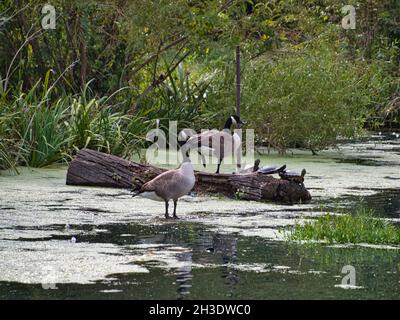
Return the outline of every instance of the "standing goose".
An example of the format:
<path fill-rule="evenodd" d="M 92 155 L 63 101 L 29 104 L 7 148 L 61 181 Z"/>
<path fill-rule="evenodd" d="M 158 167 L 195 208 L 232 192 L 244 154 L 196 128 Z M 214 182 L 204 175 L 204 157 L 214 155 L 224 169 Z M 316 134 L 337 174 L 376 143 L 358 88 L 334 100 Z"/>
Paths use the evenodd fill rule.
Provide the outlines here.
<path fill-rule="evenodd" d="M 208 130 L 196 135 L 190 137 L 182 147 L 183 150 L 196 149 L 202 156 L 203 166 L 205 166 L 204 158 L 204 154 L 212 155 L 218 159 L 217 174 L 219 173 L 221 164 L 225 156 L 234 153 L 237 161 L 237 171 L 240 167 L 240 161 L 239 163 L 241 148 L 241 139 L 237 133 L 232 134 L 231 130 L 232 124 L 239 125 L 243 123 L 238 115 L 231 115 L 226 121 L 222 131 L 216 129 Z"/>
<path fill-rule="evenodd" d="M 165 201 L 165 218 L 169 219 L 170 217 L 168 212 L 169 202 L 172 199 L 174 203 L 173 218 L 177 220 L 176 210 L 178 199 L 191 191 L 195 183 L 195 178 L 192 165 L 187 152 L 184 160 L 179 169 L 169 170 L 159 175 L 150 181 L 142 185 L 139 191 L 135 194 L 133 196 L 139 195 L 146 198 L 157 201 Z"/>

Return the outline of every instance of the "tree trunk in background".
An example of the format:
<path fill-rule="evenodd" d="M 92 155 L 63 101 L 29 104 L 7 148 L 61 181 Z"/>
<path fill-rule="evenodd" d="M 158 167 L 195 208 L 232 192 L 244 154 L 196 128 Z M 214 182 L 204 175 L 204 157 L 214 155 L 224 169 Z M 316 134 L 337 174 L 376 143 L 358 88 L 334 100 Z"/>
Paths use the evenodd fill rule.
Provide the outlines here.
<path fill-rule="evenodd" d="M 240 47 L 238 44 L 236 47 L 236 113 L 240 118 L 240 108 L 241 88 L 241 78 L 240 71 L 241 73 L 240 66 Z"/>
<path fill-rule="evenodd" d="M 71 6 L 66 10 L 67 14 L 65 20 L 65 28 L 68 45 L 70 49 L 68 52 L 71 54 L 71 57 L 63 60 L 69 60 L 68 63 L 64 63 L 64 68 L 66 68 L 67 64 L 71 63 L 74 61 L 78 60 L 78 57 L 76 45 L 76 32 L 75 32 L 77 20 L 77 13 L 75 7 Z M 80 78 L 77 72 L 77 68 L 72 68 L 71 71 L 72 75 L 71 80 L 73 84 L 74 89 L 78 90 L 80 85 L 78 81 Z"/>
<path fill-rule="evenodd" d="M 307 189 L 301 184 L 275 178 L 270 175 L 265 175 L 257 173 L 243 174 L 217 174 L 202 172 L 196 172 L 196 184 L 193 190 L 201 194 L 215 195 L 220 194 L 232 198 L 237 198 L 245 200 L 266 201 L 273 201 L 287 203 L 305 203 L 311 201 L 311 196 Z M 76 157 L 70 164 L 67 174 L 66 181 L 67 185 L 75 185 L 105 187 L 139 189 L 141 185 L 167 170 L 150 165 L 146 165 L 134 162 L 130 162 L 121 158 L 111 155 L 87 149 L 83 149 L 78 152 Z"/>
<path fill-rule="evenodd" d="M 363 24 L 362 45 L 364 52 L 364 57 L 367 59 L 371 59 L 372 49 L 375 35 L 377 30 L 378 24 L 378 2 L 375 0 L 367 0 L 367 3 L 363 6 L 364 10 L 363 14 L 364 18 Z"/>

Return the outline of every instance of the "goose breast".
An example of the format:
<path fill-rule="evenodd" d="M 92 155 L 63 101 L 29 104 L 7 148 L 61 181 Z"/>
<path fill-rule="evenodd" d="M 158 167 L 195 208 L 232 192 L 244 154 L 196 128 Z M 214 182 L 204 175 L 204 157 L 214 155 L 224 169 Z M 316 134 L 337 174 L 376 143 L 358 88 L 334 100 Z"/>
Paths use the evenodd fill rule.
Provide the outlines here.
<path fill-rule="evenodd" d="M 194 175 L 185 175 L 179 170 L 174 170 L 172 171 L 166 172 L 155 179 L 150 187 L 154 191 L 156 196 L 162 199 L 166 200 L 177 199 L 182 196 L 187 194 L 194 186 L 195 182 L 195 178 Z"/>

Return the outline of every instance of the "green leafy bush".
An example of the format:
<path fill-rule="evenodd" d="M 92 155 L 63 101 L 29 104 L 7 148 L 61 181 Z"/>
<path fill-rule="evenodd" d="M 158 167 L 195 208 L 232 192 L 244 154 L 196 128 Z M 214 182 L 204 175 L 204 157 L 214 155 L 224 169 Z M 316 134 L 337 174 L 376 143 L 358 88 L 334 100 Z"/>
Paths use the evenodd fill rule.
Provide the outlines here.
<path fill-rule="evenodd" d="M 361 60 L 351 61 L 341 54 L 330 38 L 311 43 L 300 51 L 293 51 L 271 59 L 263 58 L 256 61 L 246 68 L 244 75 L 243 105 L 246 118 L 249 122 L 249 126 L 254 128 L 260 142 L 265 142 L 276 148 L 283 150 L 289 147 L 303 147 L 316 151 L 336 143 L 339 137 L 353 137 L 361 131 L 366 120 L 373 112 L 370 106 L 380 99 L 380 92 L 386 87 L 386 82 L 383 72 L 378 63 L 367 63 Z"/>

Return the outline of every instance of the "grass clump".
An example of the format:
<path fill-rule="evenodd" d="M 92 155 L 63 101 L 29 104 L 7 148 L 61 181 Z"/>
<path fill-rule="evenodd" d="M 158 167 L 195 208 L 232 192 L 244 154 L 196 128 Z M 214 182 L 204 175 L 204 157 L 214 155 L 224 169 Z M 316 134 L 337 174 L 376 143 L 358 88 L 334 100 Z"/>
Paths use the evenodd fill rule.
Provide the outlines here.
<path fill-rule="evenodd" d="M 353 214 L 349 213 L 345 213 L 340 215 L 333 215 L 329 213 L 314 220 L 307 221 L 303 224 L 296 224 L 287 235 L 287 240 L 292 241 L 304 240 L 323 241 L 330 243 L 357 243 L 380 244 L 400 244 L 400 231 L 391 223 L 385 220 L 375 217 L 373 211 L 361 208 L 356 210 Z"/>

